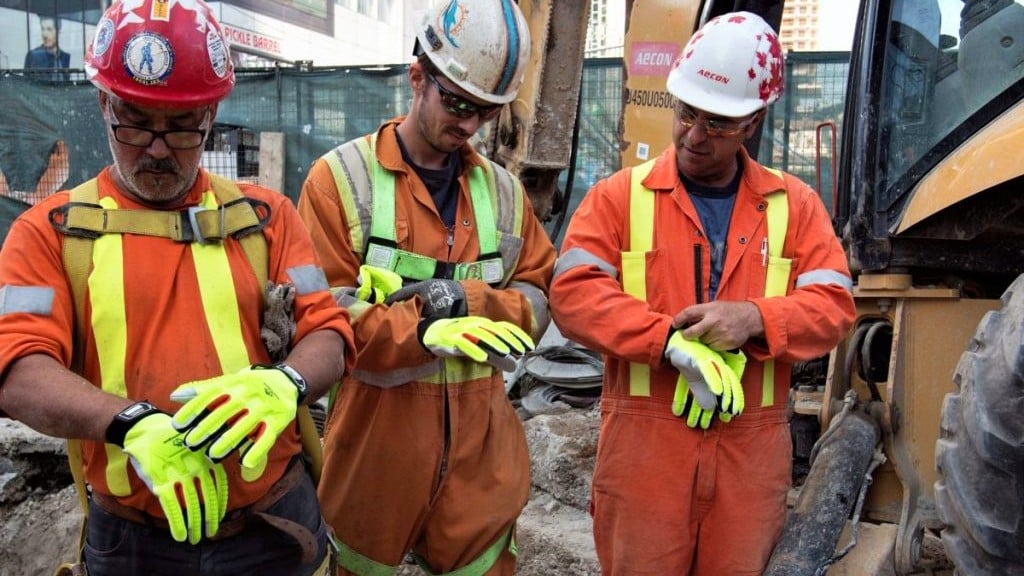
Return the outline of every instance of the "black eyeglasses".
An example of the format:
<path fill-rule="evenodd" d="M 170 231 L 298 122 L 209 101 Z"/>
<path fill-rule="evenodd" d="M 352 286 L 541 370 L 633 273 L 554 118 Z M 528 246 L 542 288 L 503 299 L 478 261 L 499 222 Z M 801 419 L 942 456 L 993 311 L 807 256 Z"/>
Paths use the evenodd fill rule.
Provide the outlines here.
<path fill-rule="evenodd" d="M 486 122 L 494 118 L 500 110 L 501 104 L 489 105 L 482 105 L 476 104 L 458 95 L 442 86 L 436 78 L 431 73 L 426 73 L 427 79 L 428 77 L 437 90 L 443 105 L 448 112 L 460 118 L 465 119 L 471 118 L 475 115 L 479 115 L 481 122 Z"/>
<path fill-rule="evenodd" d="M 688 129 L 700 122 L 705 133 L 710 137 L 732 137 L 742 134 L 757 118 L 756 114 L 748 119 L 741 121 L 737 121 L 730 119 L 702 117 L 687 105 L 677 100 L 674 106 L 674 110 L 682 127 Z"/>
<path fill-rule="evenodd" d="M 209 109 L 206 113 L 200 127 L 193 129 L 155 130 L 137 126 L 121 124 L 114 113 L 112 106 L 108 104 L 111 118 L 116 122 L 110 125 L 116 140 L 123 144 L 143 148 L 149 147 L 156 138 L 162 138 L 168 147 L 175 150 L 185 150 L 194 149 L 202 145 L 205 139 L 208 129 L 205 125 L 209 118 Z"/>

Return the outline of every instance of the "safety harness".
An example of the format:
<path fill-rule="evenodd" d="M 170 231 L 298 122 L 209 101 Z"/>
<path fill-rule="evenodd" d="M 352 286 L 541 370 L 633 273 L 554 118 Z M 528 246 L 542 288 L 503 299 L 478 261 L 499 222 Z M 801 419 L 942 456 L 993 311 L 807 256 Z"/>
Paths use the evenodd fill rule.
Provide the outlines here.
<path fill-rule="evenodd" d="M 367 138 L 357 138 L 322 156 L 332 172 L 346 214 L 354 252 L 363 254 L 363 263 L 390 270 L 408 280 L 420 281 L 435 278 L 460 280 L 477 279 L 493 286 L 503 286 L 512 275 L 516 262 L 502 247 L 503 236 L 520 237 L 523 208 L 521 184 L 503 169 L 488 161 L 471 168 L 468 175 L 469 187 L 477 229 L 480 256 L 473 262 L 448 263 L 398 248 L 395 219 L 395 175 L 377 162 L 376 152 L 377 134 Z"/>
<path fill-rule="evenodd" d="M 655 160 L 651 160 L 633 168 L 631 172 L 629 229 L 630 251 L 622 253 L 622 284 L 625 292 L 641 300 L 647 301 L 646 272 L 646 253 L 652 249 L 655 200 L 656 192 L 643 186 L 643 181 L 652 170 Z M 766 195 L 767 239 L 765 297 L 782 296 L 786 295 L 792 263 L 791 259 L 781 257 L 788 224 L 788 204 L 784 177 L 781 171 L 768 168 L 782 180 L 782 188 Z M 641 363 L 629 363 L 630 395 L 650 397 L 650 365 Z M 764 361 L 762 388 L 762 408 L 774 404 L 774 359 Z"/>
<path fill-rule="evenodd" d="M 473 262 L 448 263 L 398 248 L 395 211 L 396 179 L 393 173 L 380 165 L 376 157 L 377 133 L 342 144 L 322 157 L 331 170 L 347 220 L 353 251 L 362 255 L 364 263 L 390 270 L 407 280 L 420 281 L 435 278 L 460 280 L 477 279 L 495 287 L 505 287 L 511 278 L 518 260 L 518 250 L 503 249 L 504 244 L 520 241 L 524 204 L 520 182 L 501 167 L 487 160 L 469 170 L 468 181 L 477 229 L 480 256 Z M 332 535 L 331 540 L 336 551 L 338 564 L 347 570 L 365 576 L 392 576 L 399 568 L 377 562 L 361 554 Z M 506 550 L 517 556 L 513 525 L 470 564 L 441 576 L 483 576 Z M 475 379 L 490 373 L 491 368 L 481 365 L 474 365 L 459 378 Z M 430 575 L 430 568 L 417 556 L 420 567 Z M 448 378 L 450 373 L 437 376 Z"/>
<path fill-rule="evenodd" d="M 266 287 L 269 268 L 267 244 L 262 230 L 271 215 L 267 203 L 244 196 L 234 182 L 209 173 L 212 192 L 206 192 L 198 206 L 179 211 L 135 210 L 119 209 L 112 197 L 99 198 L 97 179 L 90 180 L 69 191 L 70 201 L 50 212 L 49 219 L 54 228 L 64 234 L 62 259 L 74 301 L 75 319 L 74 347 L 71 368 L 77 373 L 82 373 L 86 332 L 85 303 L 87 284 L 91 294 L 103 296 L 91 299 L 92 319 L 105 318 L 103 329 L 110 337 L 105 340 L 111 344 L 96 348 L 103 375 L 102 390 L 125 397 L 124 364 L 126 343 L 124 310 L 122 234 L 155 236 L 191 244 L 204 308 L 224 373 L 242 368 L 249 363 L 238 320 L 223 317 L 225 312 L 238 310 L 230 268 L 222 241 L 230 236 L 238 240 L 261 287 Z M 297 415 L 301 441 L 314 483 L 319 481 L 322 465 L 322 450 L 315 424 L 306 406 L 300 406 Z M 81 441 L 68 438 L 67 449 L 70 466 L 83 516 L 80 534 L 79 563 L 84 545 L 88 515 L 88 498 Z M 114 495 L 129 495 L 127 460 L 122 450 L 106 444 L 108 487 Z M 71 565 L 63 565 L 58 571 L 77 569 Z"/>

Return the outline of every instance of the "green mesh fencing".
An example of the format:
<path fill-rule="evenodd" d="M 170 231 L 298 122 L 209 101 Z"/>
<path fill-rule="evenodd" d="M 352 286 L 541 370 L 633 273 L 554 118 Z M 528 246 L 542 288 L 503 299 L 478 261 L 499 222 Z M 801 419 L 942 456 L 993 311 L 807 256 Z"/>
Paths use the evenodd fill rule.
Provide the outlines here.
<path fill-rule="evenodd" d="M 203 165 L 215 174 L 259 184 L 260 135 L 266 132 L 284 133 L 284 178 L 281 192 L 296 200 L 311 163 L 335 146 L 376 129 L 382 121 L 404 113 L 412 99 L 404 64 L 369 69 L 353 67 L 300 69 L 288 68 L 238 70 L 236 87 L 219 108 L 216 125 L 204 151 Z M 12 215 L 57 190 L 68 189 L 94 176 L 112 161 L 105 128 L 97 103 L 97 91 L 78 70 L 70 72 L 67 80 L 48 80 L 15 70 L 0 72 L 0 199 L 0 233 L 5 234 Z M 841 113 L 847 54 L 805 58 L 793 53 L 788 57 L 787 92 L 782 105 L 775 106 L 762 141 L 762 158 L 769 158 L 772 165 L 793 171 L 814 185 L 813 147 L 807 147 L 807 127 L 819 119 L 837 119 Z M 591 185 L 618 169 L 622 94 L 622 62 L 620 58 L 588 59 L 583 69 L 580 123 L 572 190 L 562 200 L 569 216 Z M 568 219 L 557 214 L 546 224 L 551 235 L 563 231 Z M 821 88 L 807 88 L 807 77 L 815 80 Z M 563 174 L 561 181 L 564 189 L 569 175 Z"/>

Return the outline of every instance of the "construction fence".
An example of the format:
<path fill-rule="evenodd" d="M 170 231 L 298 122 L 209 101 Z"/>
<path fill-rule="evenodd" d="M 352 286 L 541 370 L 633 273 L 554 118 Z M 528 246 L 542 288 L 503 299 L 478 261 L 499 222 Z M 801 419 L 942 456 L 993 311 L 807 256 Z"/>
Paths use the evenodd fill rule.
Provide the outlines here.
<path fill-rule="evenodd" d="M 270 185 L 296 200 L 311 163 L 338 144 L 375 130 L 382 121 L 404 113 L 412 99 L 404 65 L 374 67 L 237 69 L 237 86 L 220 106 L 214 131 L 207 143 L 202 162 L 211 171 L 233 179 Z M 56 77 L 18 70 L 0 71 L 0 238 L 4 237 L 11 221 L 19 212 L 57 190 L 68 189 L 93 177 L 111 161 L 106 128 L 98 109 L 96 91 L 80 71 L 72 70 Z M 815 124 L 826 120 L 840 122 L 848 56 L 845 52 L 824 55 L 790 54 L 787 63 L 787 88 L 782 104 L 774 106 L 762 138 L 761 159 L 815 184 Z M 596 181 L 618 170 L 623 75 L 621 58 L 587 59 L 582 78 L 580 126 L 573 189 L 574 205 Z M 261 141 L 284 145 L 270 160 L 283 164 L 283 178 L 275 182 L 260 182 Z"/>

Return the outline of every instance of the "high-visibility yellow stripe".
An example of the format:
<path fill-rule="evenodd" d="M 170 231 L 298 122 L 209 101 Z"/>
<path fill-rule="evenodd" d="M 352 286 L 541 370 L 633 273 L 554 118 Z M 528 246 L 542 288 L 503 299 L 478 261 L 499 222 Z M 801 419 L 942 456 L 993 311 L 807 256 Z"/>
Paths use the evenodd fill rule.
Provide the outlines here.
<path fill-rule="evenodd" d="M 121 234 L 105 234 L 95 240 L 92 252 L 93 271 L 88 280 L 91 308 L 91 321 L 99 363 L 101 386 L 104 391 L 123 397 L 127 396 L 125 377 L 125 366 L 127 350 L 127 325 L 125 307 L 123 251 Z M 105 444 L 107 459 L 106 477 L 109 490 L 114 496 L 126 496 L 131 493 L 127 470 L 127 458 L 119 447 Z M 114 198 L 106 197 L 99 200 L 100 205 L 109 209 L 117 209 Z"/>
<path fill-rule="evenodd" d="M 768 256 L 765 285 L 765 297 L 786 296 L 792 263 L 791 259 L 782 258 L 782 254 L 788 222 L 788 201 L 784 188 L 778 192 L 766 195 L 767 206 L 766 215 L 767 224 Z M 767 359 L 763 365 L 762 392 L 761 406 L 770 406 L 774 403 L 775 379 L 775 359 Z M 782 173 L 776 170 L 770 170 L 782 179 Z"/>
<path fill-rule="evenodd" d="M 191 243 L 191 249 L 205 316 L 220 363 L 222 372 L 226 374 L 238 371 L 250 364 L 248 353 L 244 343 L 237 294 L 226 249 L 223 243 L 211 243 L 207 244 Z M 217 201 L 213 193 L 206 191 L 200 204 L 205 208 L 216 209 Z"/>
<path fill-rule="evenodd" d="M 653 167 L 654 159 L 632 169 L 630 193 L 630 252 L 622 252 L 622 279 L 624 291 L 640 300 L 647 301 L 646 277 L 646 253 L 652 250 L 655 195 L 653 191 L 646 189 L 642 183 Z M 645 363 L 629 363 L 630 379 L 630 394 L 634 396 L 650 396 L 650 366 Z"/>

